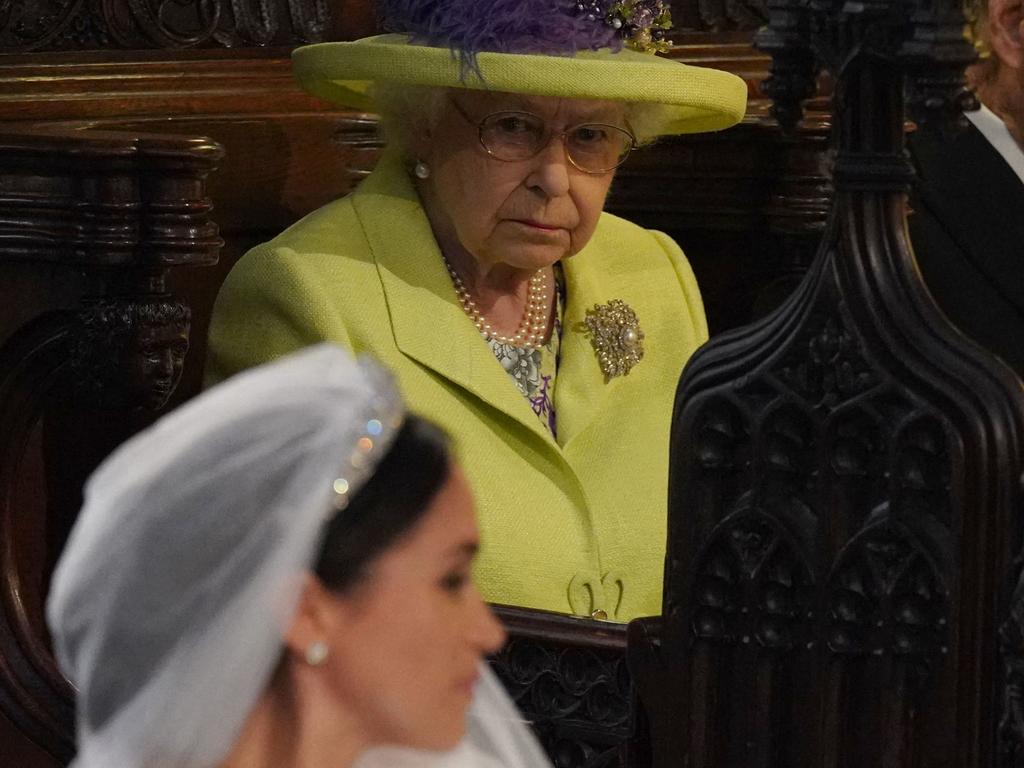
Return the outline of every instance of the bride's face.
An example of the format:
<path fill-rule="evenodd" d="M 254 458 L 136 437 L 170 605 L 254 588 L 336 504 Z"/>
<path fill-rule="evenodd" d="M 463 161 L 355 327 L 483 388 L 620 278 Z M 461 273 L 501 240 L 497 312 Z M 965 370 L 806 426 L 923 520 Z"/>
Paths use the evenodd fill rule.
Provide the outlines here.
<path fill-rule="evenodd" d="M 331 672 L 334 689 L 357 714 L 372 742 L 398 744 L 430 749 L 448 749 L 464 735 L 466 710 L 472 697 L 481 658 L 501 647 L 505 634 L 471 581 L 471 570 L 479 539 L 470 491 L 460 471 L 456 467 L 420 521 L 372 564 L 366 580 L 337 599 L 337 628 L 331 640 Z"/>

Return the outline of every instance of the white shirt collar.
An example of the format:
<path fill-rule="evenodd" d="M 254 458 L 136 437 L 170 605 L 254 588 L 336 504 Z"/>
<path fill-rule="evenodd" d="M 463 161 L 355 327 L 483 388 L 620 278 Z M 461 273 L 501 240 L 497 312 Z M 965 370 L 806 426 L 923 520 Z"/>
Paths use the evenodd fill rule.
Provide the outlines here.
<path fill-rule="evenodd" d="M 1001 118 L 982 104 L 977 111 L 963 113 L 966 118 L 978 129 L 985 138 L 1004 159 L 1020 180 L 1024 184 L 1024 151 L 1010 133 L 1006 125 Z"/>

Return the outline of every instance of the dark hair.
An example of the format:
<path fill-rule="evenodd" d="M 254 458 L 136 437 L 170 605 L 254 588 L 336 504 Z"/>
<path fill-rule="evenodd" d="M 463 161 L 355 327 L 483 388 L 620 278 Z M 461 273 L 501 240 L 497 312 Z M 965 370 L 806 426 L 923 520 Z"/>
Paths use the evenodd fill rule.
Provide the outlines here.
<path fill-rule="evenodd" d="M 347 508 L 337 514 L 328 524 L 314 571 L 323 584 L 334 591 L 346 591 L 364 578 L 371 562 L 418 522 L 450 475 L 451 457 L 448 438 L 436 425 L 419 417 L 408 415 L 388 452 L 380 462 L 371 478 L 352 498 Z"/>

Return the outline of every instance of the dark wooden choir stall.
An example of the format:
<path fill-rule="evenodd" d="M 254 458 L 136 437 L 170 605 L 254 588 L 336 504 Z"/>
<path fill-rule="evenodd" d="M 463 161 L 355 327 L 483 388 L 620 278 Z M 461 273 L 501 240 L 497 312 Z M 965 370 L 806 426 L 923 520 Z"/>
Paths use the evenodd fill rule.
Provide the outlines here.
<path fill-rule="evenodd" d="M 963 88 L 962 69 L 975 55 L 964 37 L 960 2 L 932 0 L 850 2 L 778 0 L 755 42 L 773 57 L 772 77 L 765 85 L 782 125 L 795 126 L 819 68 L 829 71 L 834 85 L 832 152 L 833 198 L 825 234 L 806 278 L 781 307 L 761 321 L 715 338 L 691 359 L 678 389 L 673 422 L 668 547 L 663 618 L 633 623 L 628 651 L 650 727 L 654 766 L 978 767 L 1024 765 L 1021 698 L 1022 618 L 1021 556 L 1024 405 L 1020 381 L 1004 366 L 953 329 L 933 305 L 916 270 L 905 227 L 905 193 L 913 174 L 903 148 L 905 115 L 921 130 L 955 132 L 974 97 Z"/>
<path fill-rule="evenodd" d="M 685 247 L 702 285 L 714 339 L 687 370 L 676 405 L 665 616 L 626 626 L 499 606 L 512 640 L 493 662 L 559 766 L 1023 766 L 1024 706 L 1020 700 L 1024 608 L 1016 594 L 1021 418 L 1018 381 L 948 329 L 921 289 L 903 233 L 902 77 L 923 112 L 955 112 L 965 54 L 954 4 L 685 0 L 676 3 L 673 58 L 737 71 L 750 85 L 751 107 L 745 123 L 720 134 L 670 140 L 636 153 L 617 178 L 608 209 L 673 235 Z M 83 479 L 112 447 L 199 388 L 210 307 L 223 276 L 242 252 L 358 183 L 381 149 L 372 116 L 342 111 L 303 94 L 290 78 L 288 51 L 299 43 L 368 35 L 376 24 L 369 2 L 166 0 L 57 1 L 0 5 L 0 649 L 0 766 L 53 768 L 73 756 L 72 689 L 55 668 L 42 615 L 49 574 L 78 508 Z M 823 95 L 836 82 L 836 129 Z"/>

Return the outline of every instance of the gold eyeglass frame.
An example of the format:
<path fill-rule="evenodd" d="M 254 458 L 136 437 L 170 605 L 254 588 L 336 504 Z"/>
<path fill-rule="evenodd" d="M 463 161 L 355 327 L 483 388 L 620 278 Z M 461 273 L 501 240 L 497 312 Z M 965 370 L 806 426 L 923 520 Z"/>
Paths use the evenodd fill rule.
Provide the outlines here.
<path fill-rule="evenodd" d="M 488 155 L 501 162 L 521 162 L 534 158 L 548 146 L 553 138 L 557 137 L 561 139 L 567 160 L 574 168 L 589 175 L 599 176 L 610 172 L 621 166 L 638 146 L 636 138 L 630 129 L 610 124 L 597 122 L 586 122 L 568 127 L 559 133 L 547 128 L 547 121 L 538 115 L 524 110 L 502 110 L 490 113 L 479 120 L 474 120 L 454 98 L 448 97 L 456 111 L 469 123 L 477 128 L 479 142 Z M 546 140 L 539 143 L 535 151 L 526 157 L 511 159 L 498 156 L 489 148 L 484 140 L 484 127 L 486 122 L 499 115 L 526 115 L 535 118 L 545 125 L 547 136 Z M 617 163 L 603 170 L 591 170 L 580 166 L 573 157 L 566 142 L 567 134 L 578 129 L 589 126 L 613 129 L 629 137 L 630 143 Z"/>

